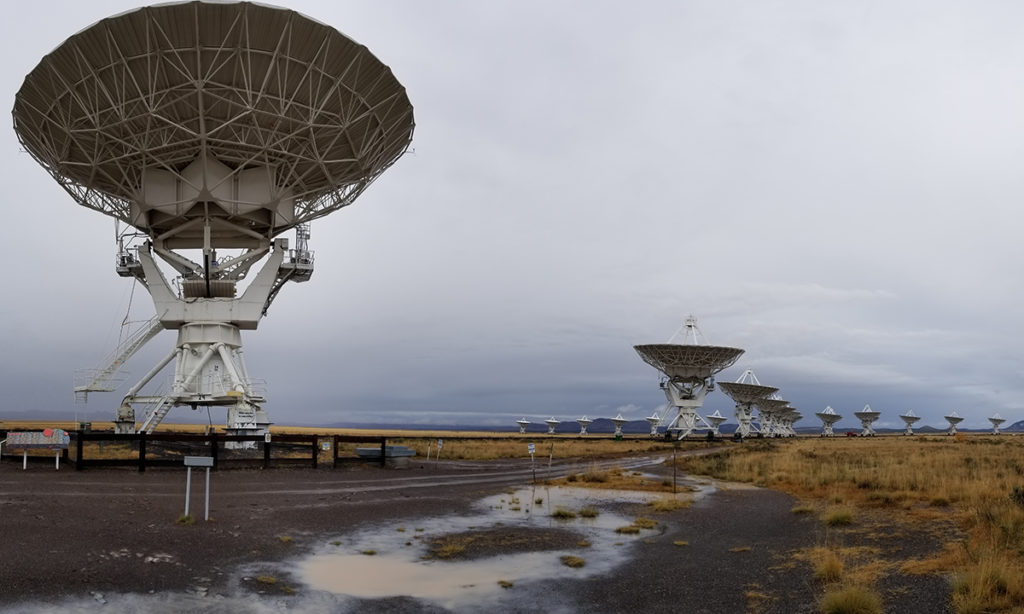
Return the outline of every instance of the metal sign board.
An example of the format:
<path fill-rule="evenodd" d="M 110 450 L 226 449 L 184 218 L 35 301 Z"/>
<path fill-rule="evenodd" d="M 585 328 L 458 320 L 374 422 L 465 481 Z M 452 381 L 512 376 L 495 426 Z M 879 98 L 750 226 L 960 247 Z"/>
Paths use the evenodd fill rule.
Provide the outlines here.
<path fill-rule="evenodd" d="M 59 429 L 46 429 L 42 431 L 22 432 L 10 432 L 7 436 L 7 445 L 9 449 L 64 449 L 68 448 L 70 441 L 70 436 L 66 431 Z"/>
<path fill-rule="evenodd" d="M 201 456 L 184 456 L 184 464 L 189 467 L 211 467 L 214 465 L 214 461 L 213 457 Z"/>

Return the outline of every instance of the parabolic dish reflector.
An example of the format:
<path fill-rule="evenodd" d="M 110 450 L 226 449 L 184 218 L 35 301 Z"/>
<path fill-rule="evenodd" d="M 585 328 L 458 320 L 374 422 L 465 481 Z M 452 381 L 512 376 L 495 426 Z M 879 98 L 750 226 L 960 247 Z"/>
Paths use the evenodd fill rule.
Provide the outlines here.
<path fill-rule="evenodd" d="M 761 399 L 765 399 L 778 391 L 778 388 L 753 384 L 740 383 L 736 382 L 719 382 L 718 385 L 720 389 L 737 403 L 756 403 Z"/>
<path fill-rule="evenodd" d="M 780 399 L 760 399 L 756 404 L 759 410 L 764 413 L 768 413 L 779 412 L 788 405 L 788 401 Z"/>
<path fill-rule="evenodd" d="M 414 129 L 413 109 L 404 89 L 389 69 L 366 48 L 331 28 L 293 11 L 251 3 L 187 2 L 146 7 L 105 19 L 69 38 L 41 61 L 26 78 L 15 99 L 13 113 L 16 132 L 23 146 L 81 204 L 112 216 L 155 236 L 176 229 L 177 247 L 200 246 L 203 228 L 194 221 L 205 217 L 226 222 L 213 225 L 214 242 L 226 246 L 247 246 L 254 236 L 269 237 L 349 204 L 379 175 L 408 149 Z"/>
<path fill-rule="evenodd" d="M 698 345 L 651 344 L 634 346 L 635 350 L 645 362 L 654 367 L 670 378 L 679 381 L 702 380 L 734 364 L 744 350 L 736 348 L 716 346 Z"/>

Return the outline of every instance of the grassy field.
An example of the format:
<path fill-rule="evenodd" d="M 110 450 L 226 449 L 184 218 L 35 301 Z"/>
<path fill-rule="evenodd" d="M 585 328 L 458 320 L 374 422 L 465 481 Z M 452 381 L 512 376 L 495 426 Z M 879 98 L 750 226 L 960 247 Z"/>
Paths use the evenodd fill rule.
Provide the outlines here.
<path fill-rule="evenodd" d="M 917 528 L 951 522 L 960 529 L 954 535 L 936 532 L 947 543 L 940 553 L 924 559 L 906 559 L 897 571 L 910 574 L 944 574 L 953 578 L 953 602 L 957 611 L 966 614 L 989 612 L 1024 613 L 1024 437 L 967 435 L 938 436 L 814 439 L 752 441 L 711 456 L 679 459 L 679 466 L 687 472 L 751 483 L 791 493 L 804 502 L 793 513 L 817 513 L 831 531 L 841 532 L 843 527 L 876 523 Z M 837 539 L 803 554 L 813 564 L 824 589 L 823 611 L 856 611 L 843 608 L 843 603 L 876 603 L 871 585 L 887 570 L 868 550 L 843 545 Z"/>

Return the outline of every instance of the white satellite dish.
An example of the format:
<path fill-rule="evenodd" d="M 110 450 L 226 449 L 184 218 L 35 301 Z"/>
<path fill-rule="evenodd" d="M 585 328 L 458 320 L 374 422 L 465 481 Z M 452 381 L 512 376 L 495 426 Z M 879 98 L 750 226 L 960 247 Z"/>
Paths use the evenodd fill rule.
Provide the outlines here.
<path fill-rule="evenodd" d="M 783 426 L 782 417 L 788 409 L 789 402 L 783 399 L 776 393 L 770 397 L 758 400 L 756 405 L 759 413 L 759 426 L 758 430 L 763 437 L 779 437 L 787 434 Z"/>
<path fill-rule="evenodd" d="M 414 130 L 413 109 L 404 89 L 389 69 L 366 48 L 332 28 L 290 10 L 246 2 L 184 2 L 149 6 L 107 18 L 71 36 L 30 71 L 16 96 L 13 111 L 15 129 L 22 145 L 79 204 L 114 218 L 130 230 L 118 236 L 117 273 L 140 281 L 153 298 L 157 316 L 147 333 L 118 351 L 115 360 L 75 392 L 109 390 L 108 382 L 120 365 L 161 329 L 177 330 L 177 346 L 126 394 L 117 415 L 117 433 L 135 432 L 135 405 L 149 405 L 141 430 L 151 431 L 173 406 L 226 406 L 230 434 L 263 434 L 270 421 L 262 407 L 265 398 L 249 378 L 242 356 L 241 330 L 254 330 L 285 282 L 309 280 L 314 257 L 307 244 L 309 222 L 351 204 L 373 181 L 408 150 Z M 146 395 L 140 391 L 171 362 L 175 375 L 166 392 Z M 178 276 L 169 284 L 156 260 L 160 259 Z M 281 233 L 295 228 L 297 242 L 292 249 Z"/>
<path fill-rule="evenodd" d="M 711 432 L 715 437 L 719 436 L 719 428 L 728 418 L 724 416 L 716 409 L 715 412 L 703 418 L 710 424 Z"/>
<path fill-rule="evenodd" d="M 711 425 L 697 414 L 697 410 L 702 406 L 706 392 L 713 387 L 713 375 L 733 364 L 745 350 L 729 347 L 701 345 L 702 335 L 697 327 L 695 318 L 691 316 L 685 320 L 685 344 L 661 344 L 639 345 L 633 347 L 643 360 L 661 372 L 663 377 L 660 385 L 669 403 L 659 421 L 666 426 L 666 430 L 681 439 L 700 428 L 710 429 Z"/>
<path fill-rule="evenodd" d="M 834 424 L 841 420 L 842 416 L 836 413 L 834 409 L 830 406 L 828 406 L 822 411 L 814 414 L 822 421 L 823 429 L 821 436 L 826 437 L 830 437 L 834 435 Z"/>
<path fill-rule="evenodd" d="M 760 400 L 768 398 L 777 392 L 778 388 L 761 385 L 753 371 L 748 368 L 736 382 L 719 382 L 718 386 L 735 402 L 735 410 L 734 414 L 737 420 L 737 432 L 740 437 L 746 438 L 752 433 L 760 433 L 759 428 L 753 425 L 753 408 Z"/>
<path fill-rule="evenodd" d="M 548 428 L 548 434 L 554 434 L 556 428 L 561 422 L 552 417 L 544 421 Z"/>
<path fill-rule="evenodd" d="M 613 424 L 615 429 L 613 434 L 617 437 L 622 436 L 622 432 L 623 426 L 629 421 L 621 416 L 620 412 L 616 417 L 610 419 Z"/>
<path fill-rule="evenodd" d="M 876 434 L 872 426 L 874 422 L 878 420 L 880 416 L 880 412 L 871 409 L 869 405 L 867 405 L 860 411 L 854 412 L 854 416 L 861 421 L 862 429 L 861 436 L 874 436 Z"/>
<path fill-rule="evenodd" d="M 904 434 L 909 436 L 914 434 L 913 431 L 913 425 L 921 419 L 914 414 L 913 410 L 908 410 L 906 413 L 899 416 L 901 420 L 905 422 L 905 429 Z"/>
<path fill-rule="evenodd" d="M 580 427 L 580 435 L 583 436 L 587 435 L 587 427 L 593 422 L 586 415 L 576 420 Z"/>
<path fill-rule="evenodd" d="M 658 433 L 658 429 L 662 422 L 661 416 L 655 413 L 650 416 L 644 419 L 649 423 L 651 428 L 650 433 L 650 437 L 657 437 Z"/>
<path fill-rule="evenodd" d="M 961 418 L 955 410 L 948 415 L 944 416 L 945 419 L 948 423 L 950 427 L 946 430 L 948 435 L 955 435 L 958 431 L 957 427 L 964 419 L 962 416 Z"/>
<path fill-rule="evenodd" d="M 988 419 L 992 425 L 993 429 L 993 434 L 1000 435 L 1000 425 L 1006 421 L 1005 419 L 1001 417 L 997 412 L 990 417 Z"/>
<path fill-rule="evenodd" d="M 532 423 L 524 417 L 519 420 L 515 421 L 519 427 L 519 434 L 525 434 L 527 426 Z"/>
<path fill-rule="evenodd" d="M 796 432 L 794 426 L 795 422 L 799 420 L 802 416 L 799 411 L 788 405 L 784 407 L 777 413 L 778 434 L 784 437 L 796 437 Z"/>

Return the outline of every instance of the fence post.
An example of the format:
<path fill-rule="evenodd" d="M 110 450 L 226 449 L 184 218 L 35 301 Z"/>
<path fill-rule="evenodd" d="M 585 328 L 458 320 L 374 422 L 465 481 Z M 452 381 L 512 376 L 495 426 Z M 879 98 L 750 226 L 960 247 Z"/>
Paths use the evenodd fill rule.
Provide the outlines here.
<path fill-rule="evenodd" d="M 271 443 L 268 439 L 264 439 L 263 448 L 263 468 L 266 469 L 269 467 L 271 452 Z"/>
<path fill-rule="evenodd" d="M 386 467 L 386 437 L 381 437 L 381 452 L 380 457 L 381 467 Z"/>
<path fill-rule="evenodd" d="M 139 439 L 139 455 L 138 472 L 145 472 L 146 454 L 146 433 L 141 431 L 138 435 Z"/>
<path fill-rule="evenodd" d="M 335 434 L 332 439 L 333 450 L 332 453 L 332 469 L 336 469 L 338 460 L 338 435 Z"/>
<path fill-rule="evenodd" d="M 211 431 L 209 438 L 210 444 L 210 454 L 213 459 L 214 467 L 216 467 L 218 463 L 218 453 L 217 436 L 215 432 Z"/>
<path fill-rule="evenodd" d="M 312 468 L 316 469 L 318 466 L 319 444 L 318 437 L 315 435 L 311 435 L 310 439 L 312 446 Z"/>

